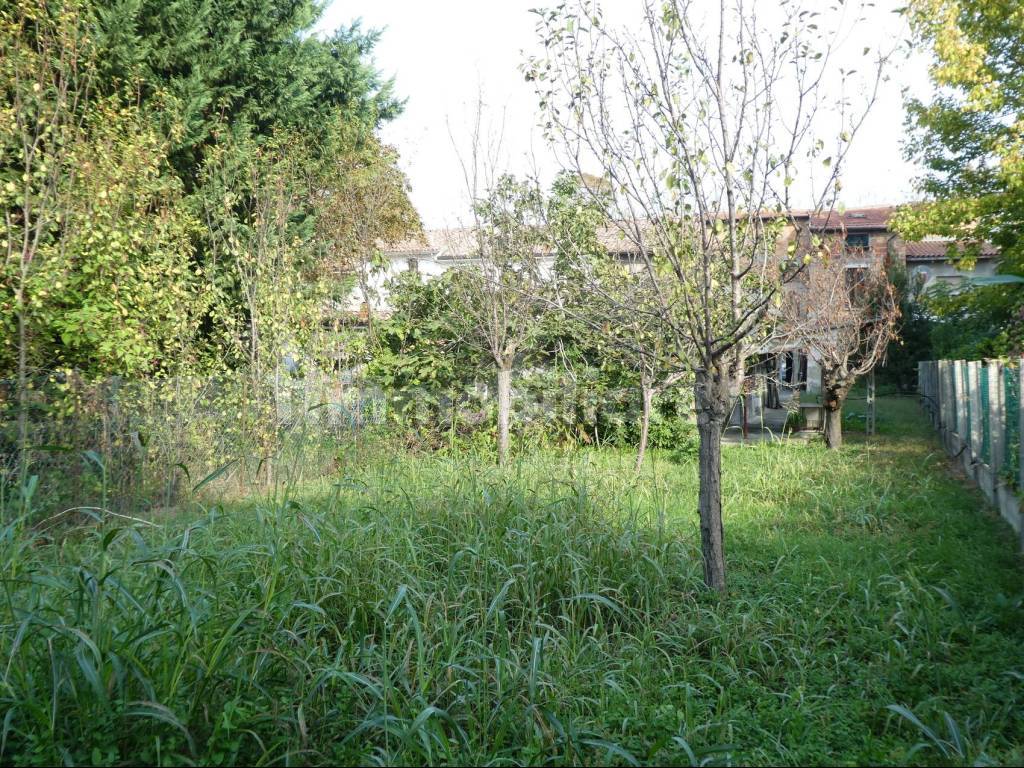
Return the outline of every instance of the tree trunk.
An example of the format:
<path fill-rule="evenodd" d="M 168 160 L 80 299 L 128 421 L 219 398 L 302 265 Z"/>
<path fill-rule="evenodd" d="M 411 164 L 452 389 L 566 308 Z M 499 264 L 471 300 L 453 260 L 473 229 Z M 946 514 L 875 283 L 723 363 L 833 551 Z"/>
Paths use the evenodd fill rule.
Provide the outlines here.
<path fill-rule="evenodd" d="M 701 370 L 697 373 L 695 385 L 695 401 L 699 439 L 699 492 L 698 503 L 705 582 L 708 587 L 723 593 L 726 587 L 721 492 L 721 438 L 723 426 L 728 415 L 729 397 L 729 377 L 717 369 L 710 372 Z"/>
<path fill-rule="evenodd" d="M 850 385 L 838 377 L 833 377 L 823 371 L 822 390 L 823 395 L 822 399 L 824 414 L 824 436 L 827 449 L 839 449 L 842 445 L 842 428 L 841 423 L 842 409 L 849 391 Z"/>
<path fill-rule="evenodd" d="M 834 408 L 824 407 L 824 435 L 826 447 L 830 449 L 839 449 L 842 445 L 842 429 L 841 425 L 842 407 L 841 403 Z"/>
<path fill-rule="evenodd" d="M 654 393 L 652 388 L 645 384 L 642 387 L 642 404 L 641 427 L 635 470 L 636 474 L 640 472 L 645 456 L 648 441 L 650 417 L 653 397 Z"/>
<path fill-rule="evenodd" d="M 498 371 L 498 385 L 497 389 L 498 407 L 498 465 L 503 465 L 507 462 L 509 447 L 510 414 L 511 406 L 511 366 L 501 366 Z"/>

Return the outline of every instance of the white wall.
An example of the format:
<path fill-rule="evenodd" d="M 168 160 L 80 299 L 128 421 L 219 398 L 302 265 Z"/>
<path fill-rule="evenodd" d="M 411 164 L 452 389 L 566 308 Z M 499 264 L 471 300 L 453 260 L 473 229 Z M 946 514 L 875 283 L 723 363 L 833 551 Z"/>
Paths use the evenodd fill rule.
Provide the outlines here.
<path fill-rule="evenodd" d="M 996 259 L 982 259 L 977 261 L 974 268 L 970 270 L 961 270 L 946 261 L 908 262 L 908 268 L 911 276 L 922 276 L 925 290 L 941 283 L 950 284 L 955 287 L 971 277 L 981 277 L 995 275 Z"/>
<path fill-rule="evenodd" d="M 445 272 L 449 265 L 438 261 L 435 256 L 413 256 L 389 256 L 386 269 L 368 268 L 366 276 L 368 298 L 374 312 L 389 312 L 392 308 L 388 300 L 386 285 L 389 281 L 401 273 L 409 270 L 411 261 L 415 260 L 419 273 L 426 279 L 430 279 Z M 357 284 L 350 294 L 346 303 L 346 310 L 359 311 L 365 300 L 361 286 Z"/>
<path fill-rule="evenodd" d="M 429 280 L 442 274 L 453 267 L 472 266 L 472 260 L 440 259 L 436 254 L 420 256 L 388 256 L 388 266 L 384 269 L 368 269 L 366 282 L 371 305 L 375 313 L 387 313 L 393 309 L 388 299 L 387 283 L 401 273 L 409 270 L 410 260 L 415 260 L 417 269 L 422 279 Z M 357 283 L 346 302 L 346 310 L 359 311 L 365 301 L 362 290 Z M 544 257 L 539 260 L 539 270 L 543 278 L 548 278 L 552 273 L 554 266 L 554 257 Z"/>

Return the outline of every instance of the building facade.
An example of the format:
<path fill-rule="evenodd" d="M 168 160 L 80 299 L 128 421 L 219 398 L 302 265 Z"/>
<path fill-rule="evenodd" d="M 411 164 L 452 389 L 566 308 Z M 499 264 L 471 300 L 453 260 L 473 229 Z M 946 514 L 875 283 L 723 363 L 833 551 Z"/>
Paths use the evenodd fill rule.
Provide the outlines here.
<path fill-rule="evenodd" d="M 994 275 L 998 253 L 990 244 L 981 247 L 980 256 L 970 270 L 962 270 L 949 261 L 950 241 L 935 239 L 907 243 L 889 227 L 897 206 L 887 205 L 833 211 L 825 214 L 794 213 L 794 223 L 780 245 L 781 254 L 793 237 L 807 239 L 800 247 L 807 248 L 812 234 L 831 242 L 831 251 L 842 254 L 850 285 L 856 284 L 858 272 L 882 265 L 901 264 L 924 290 L 943 285 L 955 289 L 971 277 Z M 820 404 L 821 372 L 815 350 L 783 342 L 757 351 L 748 362 L 748 380 L 742 383 L 743 395 L 733 416 L 733 425 L 780 429 L 793 412 L 799 413 L 801 423 L 811 429 L 821 426 L 823 416 Z M 349 298 L 347 309 L 359 313 L 387 313 L 390 309 L 387 292 L 387 282 L 404 272 L 413 271 L 430 280 L 454 267 L 473 264 L 476 240 L 470 228 L 427 230 L 421 237 L 383 248 L 383 264 L 368 271 Z M 642 256 L 614 230 L 598 235 L 610 256 L 635 265 L 643 263 Z M 786 287 L 787 293 L 803 291 L 812 279 L 816 266 L 813 259 L 804 274 L 798 274 Z M 542 272 L 553 269 L 555 258 L 553 253 L 536 254 Z"/>

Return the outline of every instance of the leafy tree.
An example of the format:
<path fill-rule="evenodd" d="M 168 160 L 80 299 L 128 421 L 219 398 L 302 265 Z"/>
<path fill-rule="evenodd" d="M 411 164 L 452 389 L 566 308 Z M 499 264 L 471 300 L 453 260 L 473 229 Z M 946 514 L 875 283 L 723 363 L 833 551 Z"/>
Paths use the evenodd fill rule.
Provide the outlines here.
<path fill-rule="evenodd" d="M 600 203 L 581 189 L 586 180 L 563 172 L 556 177 L 544 205 L 547 231 L 554 254 L 550 281 L 544 285 L 541 298 L 546 310 L 539 318 L 535 340 L 537 354 L 554 372 L 548 376 L 559 391 L 549 393 L 562 404 L 560 425 L 566 437 L 587 442 L 599 440 L 603 417 L 613 408 L 614 389 L 633 386 L 633 376 L 606 352 L 604 329 L 592 309 L 594 304 L 585 287 L 588 273 L 610 257 L 598 234 L 606 216 Z M 600 180 L 590 179 L 592 183 L 600 184 Z"/>
<path fill-rule="evenodd" d="M 377 296 L 372 296 L 367 278 L 376 267 L 383 267 L 381 245 L 395 243 L 422 232 L 420 217 L 408 199 L 409 181 L 398 166 L 398 154 L 393 148 L 383 145 L 368 131 L 339 124 L 331 137 L 330 157 L 322 172 L 316 204 L 318 238 L 328 249 L 326 268 L 338 287 L 350 288 L 346 276 L 353 276 L 367 305 L 367 323 L 371 342 L 374 331 L 372 306 Z"/>
<path fill-rule="evenodd" d="M 563 173 L 555 181 L 547 208 L 548 227 L 556 254 L 555 264 L 557 311 L 548 316 L 561 327 L 573 331 L 578 342 L 589 349 L 592 357 L 599 360 L 604 377 L 638 390 L 641 403 L 636 468 L 639 472 L 646 452 L 655 397 L 686 379 L 688 365 L 681 359 L 686 355 L 660 321 L 663 308 L 659 299 L 674 290 L 674 278 L 665 271 L 667 265 L 662 259 L 648 264 L 644 259 L 623 262 L 611 254 L 599 233 L 618 235 L 616 230 L 607 228 L 606 220 L 611 206 L 610 188 L 606 180 Z"/>
<path fill-rule="evenodd" d="M 244 365 L 256 379 L 280 365 L 286 352 L 299 357 L 320 318 L 322 285 L 317 272 L 318 262 L 310 244 L 309 223 L 304 215 L 316 190 L 308 181 L 308 155 L 301 137 L 283 135 L 258 147 L 216 146 L 204 168 L 203 220 L 210 240 L 204 270 L 213 277 L 216 299 L 211 311 L 225 363 L 232 366 Z"/>
<path fill-rule="evenodd" d="M 878 382 L 892 384 L 901 392 L 913 392 L 916 386 L 918 361 L 934 359 L 933 336 L 937 325 L 922 293 L 921 281 L 915 280 L 904 264 L 891 263 L 888 270 L 889 280 L 899 300 L 899 317 L 895 331 L 895 337 L 887 350 L 883 364 L 877 371 Z"/>
<path fill-rule="evenodd" d="M 84 136 L 73 143 L 61 181 L 60 236 L 48 241 L 30 285 L 30 293 L 40 301 L 32 310 L 39 342 L 37 353 L 41 364 L 74 368 L 89 376 L 112 375 L 137 376 L 179 370 L 193 352 L 195 321 L 209 306 L 210 294 L 202 273 L 191 265 L 191 238 L 199 224 L 183 204 L 180 181 L 170 172 L 166 162 L 167 142 L 148 126 L 136 107 L 127 107 L 110 98 L 92 104 L 83 127 Z"/>
<path fill-rule="evenodd" d="M 102 86 L 108 88 L 129 84 L 136 88 L 143 105 L 156 104 L 160 119 L 175 138 L 172 160 L 187 185 L 195 184 L 208 147 L 231 135 L 238 139 L 274 136 L 278 130 L 291 130 L 322 139 L 337 113 L 349 122 L 372 127 L 399 114 L 402 104 L 394 97 L 392 81 L 383 80 L 368 58 L 379 34 L 362 30 L 358 22 L 323 39 L 312 33 L 324 6 L 315 0 L 94 0 L 96 41 L 100 53 Z"/>
<path fill-rule="evenodd" d="M 42 307 L 45 297 L 32 294 L 32 286 L 43 267 L 60 222 L 67 175 L 74 146 L 82 138 L 80 102 L 88 95 L 90 53 L 83 44 L 83 13 L 78 2 L 41 7 L 27 0 L 20 0 L 0 10 L 0 195 L 4 218 L 0 240 L 4 250 L 2 303 L 0 310 L 4 331 L 3 356 L 12 359 L 17 377 L 19 442 L 23 480 L 27 471 L 28 445 L 28 402 L 34 338 L 33 310 Z"/>
<path fill-rule="evenodd" d="M 537 186 L 506 175 L 500 177 L 484 198 L 474 201 L 476 225 L 473 229 L 474 245 L 471 261 L 454 271 L 452 280 L 453 318 L 460 343 L 477 350 L 492 361 L 497 374 L 498 462 L 503 465 L 507 460 L 510 446 L 511 386 L 514 368 L 531 348 L 543 306 L 539 298 L 544 289 L 545 278 L 540 261 L 542 251 L 548 248 L 544 220 L 543 196 Z"/>
<path fill-rule="evenodd" d="M 388 288 L 392 312 L 378 323 L 366 372 L 368 378 L 390 394 L 393 414 L 400 426 L 415 429 L 422 435 L 437 437 L 444 427 L 451 428 L 458 419 L 449 410 L 460 404 L 463 394 L 488 373 L 486 364 L 472 348 L 460 344 L 457 331 L 459 324 L 452 314 L 459 312 L 457 300 L 452 294 L 452 282 L 456 277 L 454 270 L 425 281 L 417 271 L 405 271 L 389 281 Z"/>
<path fill-rule="evenodd" d="M 642 3 L 637 31 L 608 23 L 598 2 L 579 0 L 536 12 L 544 53 L 527 61 L 526 76 L 536 87 L 547 136 L 559 149 L 565 168 L 579 175 L 593 162 L 610 184 L 612 209 L 607 223 L 630 241 L 652 272 L 660 260 L 675 282 L 674 290 L 657 299 L 659 334 L 675 337 L 675 347 L 693 349 L 694 398 L 700 442 L 698 502 L 705 580 L 711 589 L 726 590 L 721 485 L 721 440 L 745 360 L 780 289 L 776 248 L 781 221 L 791 221 L 794 209 L 791 186 L 798 158 L 818 157 L 827 171 L 808 207 L 817 211 L 835 201 L 837 169 L 876 94 L 885 55 L 875 57 L 866 103 L 856 105 L 843 95 L 850 72 L 833 71 L 831 50 L 846 33 L 842 17 L 827 21 L 837 29 L 819 29 L 821 20 L 810 8 L 788 7 L 777 25 L 766 24 L 751 5 L 721 1 L 709 9 L 688 0 Z M 823 102 L 834 100 L 839 123 L 829 144 L 817 134 Z M 778 211 L 778 220 L 767 220 L 763 211 Z"/>
<path fill-rule="evenodd" d="M 382 79 L 370 57 L 379 34 L 363 31 L 358 23 L 323 38 L 312 33 L 324 6 L 314 0 L 92 0 L 90 17 L 99 56 L 97 83 L 101 89 L 128 88 L 171 142 L 171 159 L 192 206 L 204 226 L 193 233 L 193 260 L 216 290 L 217 302 L 200 325 L 208 364 L 238 365 L 256 358 L 255 290 L 273 292 L 257 263 L 283 265 L 247 250 L 254 243 L 287 236 L 288 287 L 277 296 L 302 299 L 291 306 L 309 308 L 306 298 L 317 292 L 321 299 L 336 298 L 359 272 L 338 256 L 342 251 L 363 260 L 384 239 L 415 223 L 404 178 L 397 170 L 395 153 L 374 138 L 374 128 L 401 112 L 390 81 Z M 259 229 L 271 225 L 258 213 L 267 202 L 264 171 L 272 165 L 277 201 L 288 198 L 279 233 Z M 299 325 L 291 335 L 307 337 L 324 314 L 319 310 L 290 315 Z M 326 279 L 332 270 L 336 286 L 325 295 Z"/>
<path fill-rule="evenodd" d="M 282 375 L 297 375 L 323 328 L 330 281 L 345 282 L 343 250 L 362 257 L 376 249 L 378 239 L 398 235 L 417 224 L 394 153 L 374 138 L 375 128 L 402 108 L 369 60 L 376 37 L 355 25 L 324 39 L 311 34 L 322 5 L 312 0 L 56 0 L 44 3 L 17 0 L 0 5 L 0 238 L 0 377 L 17 374 L 19 444 L 23 475 L 29 459 L 28 416 L 33 379 L 60 367 L 71 367 L 91 378 L 121 375 L 139 378 L 231 368 L 240 394 L 241 432 L 256 448 L 269 480 L 283 431 L 279 394 Z"/>
<path fill-rule="evenodd" d="M 16 376 L 19 462 L 24 480 L 33 455 L 28 443 L 31 391 L 57 368 L 76 368 L 84 377 L 148 376 L 175 371 L 190 360 L 197 321 L 209 305 L 208 283 L 192 261 L 192 242 L 199 224 L 185 206 L 181 182 L 168 166 L 169 141 L 151 124 L 148 114 L 121 94 L 97 95 L 96 51 L 91 41 L 89 7 L 78 0 L 47 3 L 15 2 L 0 10 L 0 237 L 4 254 L 0 270 L 0 377 Z"/>
<path fill-rule="evenodd" d="M 253 360 L 252 349 L 240 358 L 230 350 L 253 343 L 253 297 L 243 284 L 257 256 L 246 250 L 256 228 L 272 226 L 257 210 L 266 203 L 259 170 L 273 155 L 276 190 L 290 197 L 278 237 L 287 234 L 296 272 L 288 279 L 311 284 L 322 276 L 330 242 L 352 249 L 357 234 L 370 244 L 415 219 L 393 153 L 373 138 L 372 127 L 401 109 L 367 58 L 377 37 L 354 26 L 324 40 L 309 34 L 321 7 L 305 0 L 184 0 L 168 3 L 139 0 L 62 0 L 45 4 L 17 2 L 4 9 L 2 23 L 4 111 L 0 114 L 0 190 L 6 210 L 4 284 L 10 295 L 2 304 L 6 335 L 0 349 L 0 365 L 19 365 L 26 377 L 30 365 L 72 365 L 92 373 L 149 373 L 195 357 L 181 352 L 183 322 L 202 331 L 207 361 Z M 366 199 L 366 178 L 387 179 L 388 200 L 362 201 L 362 215 L 341 208 Z M 281 156 L 282 136 L 288 140 L 287 177 Z M 360 233 L 341 231 L 343 223 L 360 222 Z M 319 316 L 319 311 L 294 317 L 302 325 Z M 41 292 L 27 297 L 34 280 Z M 174 334 L 178 349 L 166 346 Z"/>
<path fill-rule="evenodd" d="M 967 269 L 975 263 L 982 242 L 992 242 L 1001 249 L 999 272 L 1014 274 L 1024 273 L 1024 16 L 1015 0 L 912 0 L 905 10 L 917 39 L 931 46 L 935 57 L 930 74 L 938 93 L 931 102 L 909 101 L 908 122 L 913 134 L 907 146 L 907 154 L 927 169 L 919 185 L 928 202 L 902 211 L 895 225 L 908 240 L 939 234 L 953 239 L 949 259 Z M 972 357 L 1020 352 L 1024 346 L 1024 291 L 1018 283 L 975 287 L 968 294 L 935 302 L 934 307 L 959 323 L 966 322 L 982 331 L 971 345 L 958 345 L 962 354 Z"/>

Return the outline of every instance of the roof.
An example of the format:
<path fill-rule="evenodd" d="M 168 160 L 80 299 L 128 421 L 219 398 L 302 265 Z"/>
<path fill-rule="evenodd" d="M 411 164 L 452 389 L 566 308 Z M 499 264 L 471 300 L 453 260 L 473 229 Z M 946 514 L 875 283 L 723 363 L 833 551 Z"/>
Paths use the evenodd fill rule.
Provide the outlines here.
<path fill-rule="evenodd" d="M 432 255 L 435 251 L 430 246 L 424 237 L 418 237 L 416 238 L 406 239 L 393 244 L 382 243 L 381 247 L 387 254 L 397 256 L 421 256 Z"/>
<path fill-rule="evenodd" d="M 819 213 L 813 217 L 812 224 L 815 228 L 842 230 L 854 232 L 881 231 L 888 231 L 888 223 L 893 214 L 897 210 L 897 206 L 889 205 L 883 205 L 860 208 L 838 209 L 827 212 Z M 811 212 L 795 213 L 796 218 L 811 219 Z"/>
<path fill-rule="evenodd" d="M 430 256 L 442 260 L 454 260 L 471 258 L 477 247 L 473 227 L 445 228 L 424 230 L 420 235 L 392 244 L 382 244 L 382 249 L 388 256 L 403 257 Z"/>
<path fill-rule="evenodd" d="M 455 260 L 472 258 L 478 246 L 472 227 L 425 229 L 420 235 L 392 244 L 382 244 L 382 248 L 387 255 L 397 257 L 432 256 L 440 260 Z M 612 253 L 632 253 L 637 251 L 636 246 L 615 227 L 603 227 L 597 231 L 598 240 L 605 249 Z M 553 255 L 553 249 L 545 249 L 544 252 Z"/>
<path fill-rule="evenodd" d="M 398 257 L 432 256 L 440 260 L 472 259 L 477 244 L 471 227 L 427 229 L 420 235 L 382 248 L 388 255 Z M 792 216 L 799 221 L 809 221 L 815 229 L 852 232 L 887 232 L 889 220 L 899 207 L 894 205 L 879 205 L 839 210 L 816 214 L 811 211 L 795 211 Z M 906 242 L 907 260 L 940 260 L 946 258 L 950 240 L 932 238 L 919 242 Z M 627 238 L 619 227 L 607 226 L 599 229 L 597 233 L 598 241 L 612 254 L 637 254 L 638 249 L 631 239 Z M 981 258 L 990 258 L 998 255 L 998 248 L 986 242 L 981 248 Z"/>
<path fill-rule="evenodd" d="M 906 242 L 907 261 L 921 261 L 944 260 L 948 257 L 948 253 L 953 241 L 942 239 L 931 239 L 918 242 Z M 989 243 L 981 243 L 979 258 L 992 258 L 998 255 L 999 251 L 997 247 Z M 961 243 L 961 248 L 967 244 Z"/>

